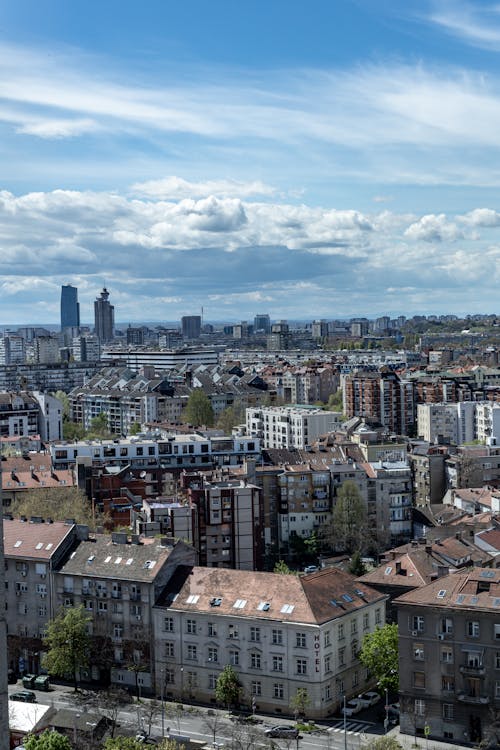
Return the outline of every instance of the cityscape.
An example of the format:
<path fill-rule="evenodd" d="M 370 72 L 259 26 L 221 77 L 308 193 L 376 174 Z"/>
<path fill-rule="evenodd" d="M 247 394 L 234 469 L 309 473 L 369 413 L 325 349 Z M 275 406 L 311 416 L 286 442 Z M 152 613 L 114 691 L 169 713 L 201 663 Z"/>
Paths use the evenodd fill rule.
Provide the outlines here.
<path fill-rule="evenodd" d="M 2 506 L 0 544 L 0 750 L 138 750 L 147 744 L 162 750 L 435 750 L 500 748 L 500 386 L 499 241 L 500 9 L 492 0 L 383 0 L 211 2 L 17 0 L 0 7 L 0 482 Z"/>

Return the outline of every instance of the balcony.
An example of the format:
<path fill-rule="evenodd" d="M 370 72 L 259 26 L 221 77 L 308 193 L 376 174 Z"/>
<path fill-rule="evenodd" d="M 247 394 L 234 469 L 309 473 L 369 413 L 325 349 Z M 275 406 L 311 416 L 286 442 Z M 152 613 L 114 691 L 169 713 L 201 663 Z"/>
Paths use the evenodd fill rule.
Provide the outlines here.
<path fill-rule="evenodd" d="M 458 700 L 464 703 L 476 705 L 488 705 L 490 702 L 490 697 L 486 695 L 471 695 L 464 692 L 457 693 Z"/>
<path fill-rule="evenodd" d="M 485 675 L 485 665 L 479 665 L 475 666 L 466 664 L 467 665 L 459 665 L 459 672 L 465 676 L 477 677 Z"/>

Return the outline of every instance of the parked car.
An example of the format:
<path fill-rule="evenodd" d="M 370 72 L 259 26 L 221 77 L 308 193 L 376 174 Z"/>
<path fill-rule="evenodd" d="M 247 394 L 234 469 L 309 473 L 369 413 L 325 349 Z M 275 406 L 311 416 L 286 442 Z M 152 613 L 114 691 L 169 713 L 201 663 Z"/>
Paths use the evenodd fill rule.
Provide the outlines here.
<path fill-rule="evenodd" d="M 400 706 L 399 702 L 389 704 L 387 711 L 387 715 L 390 723 L 395 724 L 399 723 L 400 711 Z"/>
<path fill-rule="evenodd" d="M 368 691 L 361 694 L 356 699 L 361 703 L 364 708 L 367 708 L 376 704 L 380 701 L 381 697 L 377 692 L 373 691 Z"/>
<path fill-rule="evenodd" d="M 14 670 L 9 668 L 8 673 L 8 683 L 11 684 L 16 684 L 17 682 L 17 676 Z"/>
<path fill-rule="evenodd" d="M 36 696 L 34 692 L 27 690 L 23 690 L 25 691 L 20 691 L 9 695 L 9 699 L 14 701 L 18 701 L 30 703 L 34 703 L 37 702 Z"/>
<path fill-rule="evenodd" d="M 277 738 L 288 738 L 297 739 L 299 735 L 298 729 L 294 727 L 283 725 L 285 726 L 276 726 L 269 728 L 265 730 L 265 734 L 270 737 Z"/>
<path fill-rule="evenodd" d="M 309 574 L 313 573 L 318 572 L 319 569 L 318 566 L 314 565 L 309 565 L 304 568 L 304 572 L 305 574 Z"/>
<path fill-rule="evenodd" d="M 38 675 L 34 681 L 33 686 L 35 690 L 49 691 L 50 687 L 50 681 L 48 675 Z"/>
<path fill-rule="evenodd" d="M 342 713 L 347 716 L 351 716 L 358 713 L 363 709 L 363 705 L 356 699 L 352 699 L 346 703 L 346 705 L 342 707 Z"/>

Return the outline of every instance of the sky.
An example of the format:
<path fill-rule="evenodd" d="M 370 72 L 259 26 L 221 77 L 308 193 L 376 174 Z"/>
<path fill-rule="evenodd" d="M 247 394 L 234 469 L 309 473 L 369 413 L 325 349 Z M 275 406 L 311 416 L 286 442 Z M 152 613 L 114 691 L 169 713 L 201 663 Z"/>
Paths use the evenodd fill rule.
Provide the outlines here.
<path fill-rule="evenodd" d="M 170 321 L 204 310 L 204 320 L 252 320 L 256 313 L 269 313 L 272 319 L 344 318 L 359 315 L 497 312 L 500 247 L 500 3 L 477 0 L 308 0 L 192 0 L 188 3 L 159 0 L 4 0 L 0 5 L 0 325 L 59 322 L 60 285 L 70 283 L 78 287 L 82 322 L 93 322 L 93 301 L 106 284 L 119 322 Z"/>

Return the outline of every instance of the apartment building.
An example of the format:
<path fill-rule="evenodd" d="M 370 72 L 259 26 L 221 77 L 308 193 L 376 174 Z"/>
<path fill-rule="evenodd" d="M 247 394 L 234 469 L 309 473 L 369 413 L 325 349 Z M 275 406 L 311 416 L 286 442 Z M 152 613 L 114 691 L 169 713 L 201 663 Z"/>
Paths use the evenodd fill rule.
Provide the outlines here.
<path fill-rule="evenodd" d="M 58 606 L 53 580 L 54 573 L 71 551 L 79 538 L 86 538 L 87 528 L 59 522 L 45 522 L 38 517 L 26 520 L 3 518 L 4 538 L 6 618 L 8 635 L 8 653 L 9 667 L 18 672 L 24 671 L 38 673 L 43 646 L 42 642 L 48 621 L 54 616 Z"/>
<path fill-rule="evenodd" d="M 172 577 L 154 611 L 156 692 L 174 699 L 188 698 L 215 703 L 214 691 L 217 679 L 225 665 L 233 665 L 243 686 L 243 702 L 250 706 L 254 702 L 258 710 L 286 714 L 290 713 L 289 702 L 299 688 L 306 688 L 310 699 L 308 715 L 315 718 L 324 717 L 339 709 L 344 692 L 349 697 L 371 686 L 373 682 L 359 662 L 358 653 L 363 636 L 384 622 L 386 597 L 365 586 L 359 587 L 351 575 L 330 568 L 308 576 L 284 576 L 279 574 L 195 567 L 183 567 Z"/>
<path fill-rule="evenodd" d="M 262 407 L 246 409 L 246 426 L 247 434 L 262 438 L 264 448 L 303 449 L 313 443 L 319 436 L 335 430 L 340 426 L 340 413 L 324 411 L 315 407 L 297 406 L 285 406 L 281 407 Z"/>
<path fill-rule="evenodd" d="M 314 469 L 307 465 L 287 465 L 278 478 L 280 493 L 279 516 L 280 520 L 280 543 L 287 545 L 294 536 L 306 538 L 319 531 L 323 527 L 331 521 L 331 474 L 326 468 L 322 471 Z"/>
<path fill-rule="evenodd" d="M 59 400 L 44 393 L 34 392 L 0 393 L 0 437 L 7 437 L 11 436 L 27 437 L 38 435 L 44 440 L 60 439 L 62 435 L 62 405 Z"/>
<path fill-rule="evenodd" d="M 219 356 L 217 351 L 203 348 L 185 348 L 165 351 L 143 348 L 130 348 L 126 349 L 114 347 L 107 347 L 102 354 L 102 361 L 120 362 L 125 366 L 138 373 L 143 367 L 151 366 L 161 370 L 169 370 L 185 366 L 194 367 L 201 365 L 209 366 L 218 364 Z"/>
<path fill-rule="evenodd" d="M 437 580 L 423 587 L 404 594 L 395 601 L 398 611 L 399 637 L 401 729 L 404 733 L 429 734 L 431 738 L 476 744 L 491 739 L 490 733 L 498 726 L 496 719 L 500 696 L 500 570 L 473 568 Z M 498 746 L 499 736 L 493 746 Z"/>
<path fill-rule="evenodd" d="M 193 548 L 180 541 L 176 542 L 147 539 L 116 532 L 109 536 L 96 535 L 81 543 L 70 557 L 54 575 L 54 596 L 58 606 L 71 607 L 83 605 L 92 617 L 92 666 L 90 672 L 82 675 L 82 679 L 114 684 L 130 688 L 137 688 L 150 693 L 154 685 L 153 674 L 153 637 L 152 608 L 178 565 L 193 565 L 197 556 Z"/>
<path fill-rule="evenodd" d="M 493 445 L 500 445 L 500 404 L 496 403 L 483 402 L 475 404 L 475 430 L 477 439 L 482 442 Z"/>
<path fill-rule="evenodd" d="M 430 443 L 447 442 L 458 444 L 469 442 L 475 439 L 475 412 L 476 406 L 474 402 L 460 402 L 456 403 L 435 403 L 417 404 L 417 430 L 420 438 Z"/>
<path fill-rule="evenodd" d="M 346 376 L 344 383 L 344 413 L 349 417 L 360 416 L 378 422 L 389 430 L 401 434 L 411 434 L 415 426 L 415 413 L 414 384 L 409 380 L 403 379 L 393 372 L 376 372 L 365 371 Z"/>

